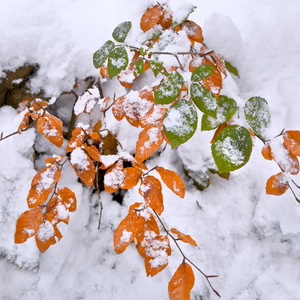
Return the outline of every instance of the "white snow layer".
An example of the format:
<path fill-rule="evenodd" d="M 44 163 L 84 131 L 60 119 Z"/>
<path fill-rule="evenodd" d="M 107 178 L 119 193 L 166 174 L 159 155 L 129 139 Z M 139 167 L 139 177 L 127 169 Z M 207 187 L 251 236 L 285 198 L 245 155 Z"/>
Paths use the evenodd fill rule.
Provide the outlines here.
<path fill-rule="evenodd" d="M 290 191 L 279 197 L 265 195 L 265 184 L 268 178 L 280 171 L 274 162 L 265 161 L 260 154 L 261 144 L 257 141 L 249 163 L 243 168 L 232 173 L 228 181 L 213 174 L 209 189 L 199 192 L 183 173 L 178 162 L 180 157 L 193 170 L 200 170 L 209 152 L 210 132 L 201 133 L 198 129 L 194 136 L 176 152 L 168 149 L 157 159 L 149 162 L 149 169 L 157 164 L 178 172 L 185 180 L 187 191 L 184 199 L 180 199 L 163 185 L 165 211 L 162 216 L 168 228 L 176 227 L 180 231 L 193 237 L 202 250 L 185 244 L 181 246 L 187 256 L 206 273 L 220 275 L 210 280 L 223 299 L 246 300 L 283 300 L 298 300 L 300 293 L 300 210 Z M 114 299 L 168 299 L 167 285 L 182 259 L 175 245 L 171 243 L 172 251 L 167 268 L 153 278 L 147 278 L 143 261 L 132 244 L 122 255 L 115 255 L 113 248 L 113 231 L 126 215 L 131 204 L 141 199 L 135 187 L 126 194 L 123 207 L 113 200 L 110 194 L 100 193 L 104 208 L 101 224 L 101 230 L 97 230 L 99 213 L 99 199 L 77 182 L 77 176 L 70 166 L 65 165 L 59 185 L 67 186 L 75 192 L 78 203 L 77 211 L 70 215 L 70 225 L 60 224 L 59 229 L 64 237 L 43 254 L 38 253 L 33 237 L 21 245 L 14 245 L 15 224 L 19 215 L 27 209 L 26 199 L 34 173 L 32 146 L 36 137 L 33 129 L 0 142 L 0 267 L 0 299 Z M 300 41 L 297 29 L 300 25 L 300 6 L 298 1 L 269 0 L 265 1 L 212 0 L 194 3 L 199 8 L 189 17 L 201 25 L 205 22 L 204 35 L 207 46 L 218 51 L 239 70 L 241 78 L 233 80 L 229 77 L 224 84 L 224 93 L 240 102 L 254 96 L 264 97 L 269 103 L 272 115 L 274 136 L 284 128 L 299 130 L 300 92 Z M 92 54 L 111 37 L 112 30 L 122 21 L 133 20 L 133 27 L 139 23 L 139 16 L 147 7 L 149 0 L 136 1 L 130 7 L 127 0 L 118 0 L 107 2 L 75 0 L 58 1 L 10 0 L 1 2 L 0 35 L 0 77 L 6 69 L 15 69 L 27 62 L 41 65 L 37 74 L 28 84 L 34 90 L 44 89 L 51 97 L 73 87 L 75 77 L 83 78 L 99 73 L 92 67 Z M 6 135 L 16 130 L 20 119 L 13 108 L 3 106 L 0 110 L 0 131 Z M 191 299 L 217 299 L 202 276 L 195 270 L 196 282 L 191 294 Z M 120 127 L 125 148 L 134 146 L 132 140 L 138 133 L 124 121 Z M 51 157 L 54 148 L 44 139 L 38 139 L 42 152 Z M 174 10 L 182 4 L 182 0 L 169 0 Z M 37 160 L 37 165 L 43 166 L 43 162 Z M 299 175 L 294 179 L 299 183 Z"/>

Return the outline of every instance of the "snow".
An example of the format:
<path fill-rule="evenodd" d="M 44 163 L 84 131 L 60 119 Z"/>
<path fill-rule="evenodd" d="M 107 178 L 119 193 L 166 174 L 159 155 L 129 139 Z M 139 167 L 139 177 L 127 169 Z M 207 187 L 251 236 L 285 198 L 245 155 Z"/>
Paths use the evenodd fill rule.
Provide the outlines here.
<path fill-rule="evenodd" d="M 201 132 L 199 127 L 193 137 L 174 152 L 168 148 L 157 157 L 146 162 L 148 168 L 158 165 L 177 172 L 184 180 L 186 187 L 186 198 L 174 197 L 174 193 L 163 185 L 165 211 L 160 215 L 168 228 L 176 227 L 182 232 L 188 232 L 201 249 L 180 243 L 182 249 L 193 262 L 208 274 L 218 274 L 219 278 L 212 278 L 211 282 L 223 299 L 246 300 L 262 299 L 299 300 L 300 209 L 290 190 L 280 197 L 265 195 L 266 179 L 280 171 L 275 162 L 263 160 L 260 152 L 262 145 L 258 139 L 246 167 L 231 173 L 229 181 L 209 173 L 210 186 L 201 193 L 183 173 L 181 162 L 196 171 L 205 171 L 211 164 L 209 157 L 212 132 Z M 101 231 L 97 230 L 99 218 L 99 198 L 77 182 L 77 177 L 67 162 L 64 166 L 60 183 L 75 192 L 78 203 L 77 211 L 71 215 L 69 225 L 58 224 L 64 238 L 40 255 L 32 237 L 25 244 L 15 245 L 13 239 L 17 217 L 27 209 L 26 197 L 33 177 L 44 165 L 43 159 L 61 151 L 38 137 L 34 128 L 0 142 L 0 265 L 1 299 L 146 299 L 168 299 L 167 285 L 183 258 L 172 242 L 172 254 L 165 270 L 152 278 L 147 278 L 142 261 L 134 246 L 130 245 L 122 255 L 115 255 L 113 248 L 113 232 L 128 211 L 128 207 L 142 198 L 135 188 L 126 193 L 122 207 L 107 193 L 100 194 L 104 209 L 101 222 Z M 195 4 L 199 7 L 190 15 L 190 19 L 202 25 L 205 44 L 220 53 L 239 70 L 240 79 L 227 76 L 221 93 L 236 100 L 240 106 L 251 97 L 259 95 L 268 101 L 272 117 L 272 135 L 276 136 L 284 128 L 299 130 L 300 92 L 299 58 L 300 42 L 298 30 L 300 23 L 300 6 L 298 1 L 269 0 L 265 1 L 213 0 Z M 7 70 L 13 70 L 27 62 L 41 65 L 36 74 L 26 85 L 34 91 L 42 90 L 54 99 L 62 92 L 72 89 L 74 79 L 98 74 L 99 70 L 93 69 L 92 54 L 109 39 L 114 28 L 121 22 L 129 20 L 133 21 L 132 36 L 127 37 L 126 42 L 130 42 L 139 23 L 138 16 L 147 9 L 148 4 L 156 1 L 135 1 L 133 6 L 122 0 L 101 3 L 97 0 L 68 0 L 64 1 L 10 0 L 1 2 L 0 35 L 0 77 Z M 107 111 L 108 127 L 113 125 L 125 150 L 134 149 L 139 131 L 124 121 L 116 123 Z M 21 118 L 12 107 L 0 107 L 0 130 L 4 136 L 17 130 Z M 191 293 L 191 299 L 217 299 L 201 275 L 195 270 L 196 283 Z M 182 33 L 180 45 L 169 45 L 171 50 L 177 47 L 188 48 L 187 38 Z M 111 85 L 104 86 L 105 96 L 113 96 L 116 77 Z M 168 0 L 175 11 L 182 4 L 182 0 Z M 41 153 L 34 163 L 32 145 Z M 124 89 L 116 87 L 116 97 L 124 93 Z M 175 57 L 167 57 L 168 64 L 176 63 Z M 293 177 L 299 185 L 300 174 Z M 150 214 L 145 209 L 138 214 Z M 140 82 L 135 83 L 138 91 Z"/>
<path fill-rule="evenodd" d="M 78 172 L 83 172 L 84 170 L 88 170 L 89 168 L 90 163 L 89 163 L 87 154 L 80 148 L 75 148 L 71 153 L 70 161 L 73 166 L 76 166 L 76 169 L 80 171 Z"/>

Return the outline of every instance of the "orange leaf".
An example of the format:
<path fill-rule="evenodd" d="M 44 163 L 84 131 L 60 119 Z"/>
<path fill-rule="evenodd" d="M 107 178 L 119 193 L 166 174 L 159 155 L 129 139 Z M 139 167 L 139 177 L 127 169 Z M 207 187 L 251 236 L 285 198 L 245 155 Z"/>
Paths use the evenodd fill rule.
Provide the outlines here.
<path fill-rule="evenodd" d="M 61 173 L 59 168 L 58 166 L 53 164 L 45 167 L 38 172 L 33 178 L 31 184 L 31 188 L 27 197 L 28 207 L 31 208 L 38 206 L 44 203 L 47 199 L 52 190 L 52 186 L 59 181 L 61 177 Z"/>
<path fill-rule="evenodd" d="M 160 18 L 160 23 L 163 29 L 167 29 L 171 27 L 172 25 L 172 16 L 171 12 L 167 10 L 163 10 L 162 13 L 161 20 Z"/>
<path fill-rule="evenodd" d="M 31 106 L 34 110 L 35 111 L 37 112 L 38 111 L 41 109 L 45 109 L 48 105 L 48 103 L 44 101 L 39 99 L 36 99 L 32 101 Z"/>
<path fill-rule="evenodd" d="M 77 148 L 71 152 L 70 161 L 70 163 L 79 178 L 90 187 L 92 186 L 95 176 L 95 169 L 94 165 L 92 161 L 86 153 L 80 148 Z"/>
<path fill-rule="evenodd" d="M 156 235 L 154 236 L 150 233 L 146 233 L 144 237 L 143 243 L 146 244 L 145 251 L 145 267 L 147 276 L 154 276 L 163 270 L 168 264 L 168 258 L 171 254 L 171 249 L 169 239 L 166 235 Z"/>
<path fill-rule="evenodd" d="M 275 141 L 271 141 L 270 145 L 271 149 L 271 153 L 274 160 L 279 166 L 283 172 L 286 172 L 295 175 L 299 173 L 299 162 L 297 157 L 289 151 L 283 143 L 278 143 Z"/>
<path fill-rule="evenodd" d="M 154 26 L 159 22 L 161 18 L 162 10 L 159 6 L 156 5 L 146 11 L 142 16 L 140 23 L 140 25 L 141 29 L 145 32 L 152 28 Z"/>
<path fill-rule="evenodd" d="M 106 65 L 103 64 L 100 68 L 100 73 L 102 77 L 102 78 L 106 78 L 109 77 L 108 69 Z"/>
<path fill-rule="evenodd" d="M 44 116 L 38 119 L 37 122 L 37 128 L 38 132 L 42 134 L 52 143 L 58 147 L 61 147 L 63 143 L 63 135 L 62 128 L 63 124 L 61 120 L 60 120 L 54 116 L 46 112 L 45 112 Z"/>
<path fill-rule="evenodd" d="M 192 239 L 190 235 L 186 235 L 182 233 L 175 228 L 172 228 L 170 231 L 178 236 L 178 239 L 185 243 L 187 243 L 191 245 L 195 246 L 199 248 L 196 242 Z"/>
<path fill-rule="evenodd" d="M 17 221 L 16 227 L 15 238 L 15 243 L 23 243 L 29 238 L 36 234 L 40 225 L 43 221 L 43 213 L 41 212 L 42 208 L 43 207 L 37 207 L 30 210 L 28 210 L 21 214 Z"/>
<path fill-rule="evenodd" d="M 182 24 L 182 28 L 185 32 L 186 31 L 188 37 L 194 41 L 200 43 L 202 43 L 204 39 L 203 40 L 202 30 L 200 26 L 194 22 L 189 20 L 187 20 Z"/>
<path fill-rule="evenodd" d="M 104 176 L 104 186 L 105 190 L 109 193 L 112 193 L 119 189 L 122 186 L 125 179 L 125 171 L 123 165 L 123 161 L 118 161 L 118 162 L 107 170 Z"/>
<path fill-rule="evenodd" d="M 170 281 L 168 285 L 168 289 L 170 300 L 189 300 L 190 298 L 190 292 L 194 285 L 195 281 L 195 279 L 193 271 L 190 265 L 184 262 L 183 262 L 176 271 Z"/>
<path fill-rule="evenodd" d="M 81 146 L 82 150 L 83 148 L 89 156 L 90 157 L 96 161 L 101 162 L 101 156 L 99 150 L 96 148 L 97 147 L 93 145 L 89 146 L 85 143 Z"/>
<path fill-rule="evenodd" d="M 143 116 L 144 117 L 140 119 L 140 123 L 139 125 L 143 128 L 150 126 L 153 127 L 161 126 L 162 125 L 165 114 L 169 108 L 156 105 L 154 105 L 149 111 L 148 113 Z"/>
<path fill-rule="evenodd" d="M 28 108 L 30 107 L 31 100 L 27 98 L 23 100 L 18 104 L 17 111 L 17 113 L 21 113 L 22 112 Z"/>
<path fill-rule="evenodd" d="M 125 179 L 121 187 L 123 189 L 130 189 L 137 185 L 143 173 L 141 170 L 134 167 L 129 167 L 125 169 Z"/>
<path fill-rule="evenodd" d="M 132 126 L 138 127 L 141 119 L 149 112 L 154 105 L 154 101 L 152 92 L 143 90 L 139 92 L 135 91 L 132 91 L 128 94 L 127 95 L 123 104 L 124 113 L 127 120 Z"/>
<path fill-rule="evenodd" d="M 297 156 L 300 156 L 300 131 L 299 131 L 293 130 L 295 131 L 285 131 L 283 135 L 284 143 L 288 150 L 293 154 Z"/>
<path fill-rule="evenodd" d="M 285 175 L 281 172 L 277 174 L 270 177 L 267 182 L 266 187 L 266 192 L 267 194 L 276 195 L 280 195 L 284 194 L 289 187 L 289 183 L 288 180 Z"/>
<path fill-rule="evenodd" d="M 136 203 L 132 205 L 131 205 L 129 209 L 128 215 L 121 221 L 117 229 L 115 230 L 114 235 L 114 248 L 116 253 L 119 254 L 125 251 L 129 244 L 131 243 L 135 236 L 137 228 L 136 224 L 138 216 L 134 210 L 135 209 L 141 206 L 142 203 Z"/>
<path fill-rule="evenodd" d="M 22 121 L 21 122 L 19 126 L 18 131 L 22 131 L 26 129 L 32 125 L 34 121 L 38 119 L 38 114 L 30 112 L 29 110 L 24 116 Z"/>
<path fill-rule="evenodd" d="M 110 100 L 111 100 L 111 97 L 109 96 L 107 97 L 105 97 L 102 102 L 100 108 L 100 112 L 103 112 L 108 108 Z M 100 127 L 99 130 L 101 127 L 100 125 Z M 96 131 L 98 131 L 97 129 Z"/>
<path fill-rule="evenodd" d="M 224 74 L 226 78 L 227 75 L 227 73 L 226 69 L 224 57 L 220 54 L 216 53 L 213 51 L 214 52 L 210 53 L 211 58 L 212 58 L 220 72 Z"/>
<path fill-rule="evenodd" d="M 38 248 L 42 253 L 46 251 L 50 246 L 56 243 L 56 241 L 54 237 L 55 236 L 55 232 L 54 227 L 49 221 L 45 221 L 45 222 L 41 224 L 35 236 L 36 242 Z"/>
<path fill-rule="evenodd" d="M 115 118 L 119 121 L 120 121 L 124 118 L 125 114 L 123 106 L 124 101 L 126 97 L 124 94 L 123 96 L 116 98 L 112 107 L 112 112 Z"/>
<path fill-rule="evenodd" d="M 176 172 L 166 169 L 162 167 L 156 166 L 158 167 L 155 167 L 156 170 L 160 175 L 163 181 L 167 186 L 170 189 L 177 195 L 182 198 L 184 198 L 185 192 L 185 187 L 183 182 L 181 178 Z"/>
<path fill-rule="evenodd" d="M 163 211 L 164 209 L 163 202 L 162 187 L 160 181 L 156 178 L 152 176 L 147 176 L 142 178 L 142 182 L 139 189 L 139 193 L 144 197 L 146 203 L 160 215 Z"/>
<path fill-rule="evenodd" d="M 47 164 L 55 164 L 57 161 L 58 163 L 61 162 L 64 157 L 64 155 L 59 156 L 55 155 L 51 156 L 53 157 L 49 157 L 44 160 L 47 166 Z"/>
<path fill-rule="evenodd" d="M 80 146 L 82 146 L 81 145 L 83 141 L 86 136 L 85 132 L 80 127 L 76 127 L 72 132 L 72 136 L 66 148 L 66 151 L 67 153 L 70 152 Z M 85 129 L 86 132 L 88 132 L 88 129 Z"/>
<path fill-rule="evenodd" d="M 146 127 L 140 132 L 138 142 L 137 140 L 136 149 L 136 153 L 135 157 L 137 161 L 141 163 L 151 156 L 155 151 L 159 149 L 164 140 L 161 127 Z"/>
<path fill-rule="evenodd" d="M 91 132 L 90 134 L 89 132 L 89 137 L 95 141 L 100 143 L 101 139 L 100 134 L 97 132 Z M 95 127 L 94 128 L 95 130 Z"/>
<path fill-rule="evenodd" d="M 220 72 L 217 68 L 209 59 L 205 58 L 202 61 L 202 65 L 209 64 L 213 66 L 214 66 L 213 73 L 207 78 L 202 81 L 205 87 L 211 91 L 217 98 L 218 99 L 222 86 L 222 77 Z"/>
<path fill-rule="evenodd" d="M 273 159 L 270 145 L 266 143 L 265 145 L 264 143 L 264 145 L 261 152 L 263 157 L 267 160 L 271 160 Z"/>

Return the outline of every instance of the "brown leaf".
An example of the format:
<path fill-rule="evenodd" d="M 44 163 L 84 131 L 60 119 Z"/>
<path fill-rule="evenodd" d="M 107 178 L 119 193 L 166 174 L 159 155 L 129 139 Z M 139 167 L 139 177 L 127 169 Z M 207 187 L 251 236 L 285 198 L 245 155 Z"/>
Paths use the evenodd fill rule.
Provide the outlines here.
<path fill-rule="evenodd" d="M 187 243 L 191 245 L 195 246 L 199 248 L 196 242 L 192 239 L 190 235 L 186 235 L 182 233 L 175 228 L 172 228 L 170 231 L 178 236 L 178 239 L 185 243 Z"/>
<path fill-rule="evenodd" d="M 142 182 L 139 189 L 139 193 L 144 197 L 146 203 L 160 215 L 163 212 L 164 208 L 163 202 L 162 187 L 160 181 L 156 178 L 152 176 L 147 176 L 142 178 Z"/>
<path fill-rule="evenodd" d="M 297 156 L 300 156 L 300 131 L 294 130 L 292 131 L 285 131 L 283 135 L 284 143 L 288 150 L 293 154 Z"/>
<path fill-rule="evenodd" d="M 37 121 L 37 128 L 38 132 L 42 134 L 52 143 L 58 147 L 61 147 L 63 143 L 64 138 L 63 137 L 62 127 L 63 125 L 62 121 L 57 118 L 49 113 L 45 112 L 44 116 L 40 117 Z"/>
<path fill-rule="evenodd" d="M 125 171 L 123 165 L 123 161 L 118 161 L 118 162 L 107 170 L 104 177 L 104 186 L 105 190 L 109 193 L 112 193 L 119 189 L 122 186 L 125 179 Z"/>
<path fill-rule="evenodd" d="M 34 113 L 29 111 L 24 115 L 23 119 L 20 124 L 18 130 L 19 132 L 24 130 L 33 125 L 34 121 L 38 119 L 38 117 L 39 117 L 37 113 Z"/>
<path fill-rule="evenodd" d="M 130 189 L 137 185 L 143 173 L 141 170 L 134 167 L 129 167 L 125 169 L 125 179 L 121 187 L 123 189 Z"/>
<path fill-rule="evenodd" d="M 285 175 L 281 172 L 277 174 L 270 177 L 267 182 L 266 187 L 266 192 L 267 194 L 276 195 L 280 195 L 284 194 L 289 187 L 289 183 L 288 180 Z"/>
<path fill-rule="evenodd" d="M 220 72 L 226 77 L 227 75 L 226 67 L 225 65 L 225 61 L 224 57 L 220 54 L 217 53 L 213 51 L 214 52 L 210 53 L 211 58 L 212 58 Z"/>
<path fill-rule="evenodd" d="M 100 108 L 100 112 L 103 112 L 108 108 L 110 100 L 111 100 L 111 97 L 109 96 L 107 97 L 105 97 L 102 102 Z M 98 130 L 95 131 L 97 131 L 102 127 L 100 126 Z M 99 121 L 101 122 L 100 119 Z"/>
<path fill-rule="evenodd" d="M 89 157 L 84 151 L 84 150 L 80 148 L 77 148 L 71 152 L 70 159 L 70 163 L 79 178 L 86 184 L 90 187 L 92 186 L 95 176 L 95 169 L 94 165 L 92 161 Z"/>
<path fill-rule="evenodd" d="M 183 262 L 176 271 L 170 281 L 168 285 L 168 289 L 170 300 L 189 300 L 190 298 L 190 292 L 194 285 L 195 281 L 195 279 L 193 271 L 190 265 L 184 262 Z"/>
<path fill-rule="evenodd" d="M 29 238 L 35 235 L 40 225 L 43 221 L 43 218 L 42 207 L 37 207 L 30 210 L 28 210 L 21 214 L 17 221 L 16 227 L 15 238 L 15 243 L 23 243 Z"/>
<path fill-rule="evenodd" d="M 27 197 L 27 199 L 28 207 L 31 208 L 36 207 L 44 203 L 47 199 L 52 190 L 54 184 L 55 184 L 60 180 L 61 176 L 61 172 L 58 166 L 54 164 L 45 167 L 38 172 L 33 178 L 31 184 L 31 188 Z"/>
<path fill-rule="evenodd" d="M 187 20 L 181 25 L 182 29 L 182 30 L 186 31 L 188 37 L 194 41 L 200 43 L 202 43 L 204 39 L 203 40 L 202 30 L 200 26 L 194 22 L 189 20 Z"/>
<path fill-rule="evenodd" d="M 156 5 L 146 11 L 142 16 L 140 23 L 140 25 L 141 29 L 145 32 L 147 31 L 157 24 L 158 24 L 161 18 L 162 10 L 159 6 Z"/>
<path fill-rule="evenodd" d="M 166 169 L 162 167 L 156 166 L 158 167 L 155 167 L 156 170 L 160 175 L 163 181 L 167 186 L 170 189 L 177 195 L 182 198 L 184 198 L 185 192 L 185 187 L 183 182 L 181 178 L 176 172 Z"/>
<path fill-rule="evenodd" d="M 161 25 L 163 29 L 169 29 L 172 25 L 172 16 L 171 12 L 167 10 L 163 10 L 162 13 L 162 15 L 160 21 L 160 25 Z"/>
<path fill-rule="evenodd" d="M 136 145 L 136 153 L 135 157 L 137 161 L 141 163 L 151 156 L 155 151 L 159 149 L 164 140 L 162 127 L 158 126 L 160 127 L 147 127 L 142 130 L 139 135 L 139 138 Z"/>

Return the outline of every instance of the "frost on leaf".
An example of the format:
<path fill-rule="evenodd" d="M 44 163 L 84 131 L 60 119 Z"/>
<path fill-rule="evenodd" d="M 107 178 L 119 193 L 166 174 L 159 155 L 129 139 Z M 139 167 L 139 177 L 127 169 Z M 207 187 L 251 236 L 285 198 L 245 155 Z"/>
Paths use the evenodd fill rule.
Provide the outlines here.
<path fill-rule="evenodd" d="M 217 109 L 218 105 L 216 96 L 209 90 L 205 87 L 202 85 L 198 83 L 192 83 L 191 86 L 191 97 L 196 106 L 205 114 L 209 115 L 215 118 L 217 117 Z"/>
<path fill-rule="evenodd" d="M 212 65 L 206 64 L 208 65 L 202 65 L 195 69 L 192 74 L 191 79 L 192 81 L 197 82 L 202 80 L 208 77 L 212 74 L 214 67 Z"/>
<path fill-rule="evenodd" d="M 185 192 L 185 187 L 183 182 L 181 178 L 176 172 L 160 167 L 156 166 L 155 169 L 160 175 L 163 181 L 169 189 L 170 189 L 177 195 L 182 198 L 184 198 Z"/>
<path fill-rule="evenodd" d="M 142 182 L 139 189 L 139 193 L 144 197 L 146 203 L 160 215 L 163 211 L 164 210 L 163 201 L 162 187 L 160 181 L 156 178 L 152 176 L 147 176 L 142 178 Z"/>
<path fill-rule="evenodd" d="M 267 130 L 270 126 L 271 122 L 271 117 L 267 102 L 264 98 L 258 97 L 253 97 L 246 101 L 244 110 L 246 119 L 248 123 L 256 135 L 257 135 L 263 139 L 267 139 Z"/>
<path fill-rule="evenodd" d="M 37 207 L 30 210 L 25 211 L 17 220 L 15 236 L 15 243 L 23 243 L 29 238 L 35 235 L 40 225 L 43 221 L 43 218 L 42 207 Z"/>
<path fill-rule="evenodd" d="M 132 25 L 130 21 L 126 21 L 118 25 L 114 30 L 112 34 L 113 38 L 118 42 L 124 42 L 126 38 L 128 33 L 130 30 Z"/>
<path fill-rule="evenodd" d="M 190 292 L 194 285 L 195 281 L 195 279 L 193 271 L 190 265 L 184 262 L 183 262 L 176 271 L 170 281 L 168 285 L 168 289 L 170 300 L 178 300 L 176 299 L 189 300 L 190 298 Z"/>
<path fill-rule="evenodd" d="M 298 159 L 295 155 L 291 153 L 285 145 L 280 139 L 275 139 L 271 141 L 270 140 L 269 144 L 271 148 L 271 153 L 272 157 L 277 163 L 279 165 L 283 172 L 286 172 L 295 175 L 299 173 L 299 163 Z"/>
<path fill-rule="evenodd" d="M 220 173 L 229 172 L 238 169 L 247 163 L 250 157 L 252 150 L 252 140 L 250 135 L 247 129 L 241 126 L 235 125 L 231 125 L 222 130 L 215 138 L 212 144 L 212 154 L 216 164 Z"/>
<path fill-rule="evenodd" d="M 101 66 L 114 48 L 115 46 L 115 45 L 112 41 L 108 40 L 102 47 L 93 54 L 93 63 L 95 67 L 96 68 L 100 68 Z"/>
<path fill-rule="evenodd" d="M 161 126 L 157 127 L 150 127 L 150 126 L 145 128 L 140 132 L 138 142 L 137 140 L 136 149 L 136 153 L 135 157 L 137 161 L 138 162 L 142 162 L 144 161 L 152 155 L 155 151 L 159 149 L 164 140 L 163 134 Z"/>
<path fill-rule="evenodd" d="M 128 64 L 128 57 L 126 49 L 123 47 L 119 47 L 115 49 L 109 54 L 108 61 L 108 69 L 109 77 L 112 78 L 115 76 L 116 76 L 122 71 L 120 70 L 125 70 Z"/>
<path fill-rule="evenodd" d="M 182 88 L 183 84 L 183 78 L 179 73 L 175 72 L 171 72 L 171 73 L 166 75 L 161 82 L 154 92 L 154 99 L 156 104 L 168 104 L 172 102 L 177 99 Z"/>
<path fill-rule="evenodd" d="M 54 227 L 49 221 L 45 221 L 45 222 L 41 224 L 37 233 L 35 237 L 37 246 L 42 253 L 46 251 L 50 246 L 56 243 L 55 237 L 55 232 Z"/>
<path fill-rule="evenodd" d="M 174 28 L 179 25 L 186 21 L 189 16 L 196 8 L 196 6 L 192 4 L 188 3 L 187 3 L 180 5 L 173 15 L 172 25 Z"/>
<path fill-rule="evenodd" d="M 95 168 L 93 163 L 89 157 L 82 148 L 77 148 L 71 152 L 70 159 L 70 163 L 79 178 L 90 187 L 92 186 L 95 176 Z"/>
<path fill-rule="evenodd" d="M 42 134 L 52 143 L 58 147 L 61 147 L 63 143 L 63 135 L 62 128 L 63 124 L 62 121 L 50 114 L 46 112 L 45 113 L 45 114 L 37 120 L 37 128 L 38 132 Z"/>
<path fill-rule="evenodd" d="M 31 188 L 27 197 L 28 208 L 32 208 L 38 206 L 44 203 L 47 199 L 51 192 L 53 188 L 53 185 L 59 181 L 61 177 L 61 173 L 59 167 L 56 165 L 49 165 L 40 170 L 33 178 L 31 184 Z"/>
<path fill-rule="evenodd" d="M 104 186 L 106 191 L 110 193 L 112 193 L 119 189 L 122 186 L 125 179 L 125 171 L 123 165 L 123 161 L 120 160 L 114 165 L 107 170 L 104 177 Z"/>
<path fill-rule="evenodd" d="M 287 149 L 293 154 L 297 156 L 300 156 L 300 131 L 292 130 L 294 131 L 285 131 L 283 135 L 284 143 Z"/>
<path fill-rule="evenodd" d="M 280 195 L 284 194 L 289 187 L 289 179 L 287 175 L 281 172 L 277 174 L 270 177 L 267 182 L 266 187 L 266 192 L 267 194 L 276 195 Z"/>
<path fill-rule="evenodd" d="M 189 20 L 186 20 L 182 25 L 182 30 L 184 30 L 187 34 L 188 38 L 196 42 L 201 43 L 202 43 L 204 39 L 202 34 L 202 30 L 200 26 L 194 22 Z"/>
<path fill-rule="evenodd" d="M 190 139 L 196 131 L 198 119 L 196 110 L 193 104 L 189 101 L 184 99 L 180 99 L 180 100 L 174 103 L 165 115 L 163 123 L 164 132 L 166 135 L 173 149 L 179 145 L 184 143 Z"/>

